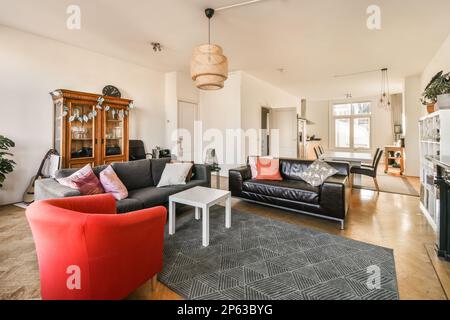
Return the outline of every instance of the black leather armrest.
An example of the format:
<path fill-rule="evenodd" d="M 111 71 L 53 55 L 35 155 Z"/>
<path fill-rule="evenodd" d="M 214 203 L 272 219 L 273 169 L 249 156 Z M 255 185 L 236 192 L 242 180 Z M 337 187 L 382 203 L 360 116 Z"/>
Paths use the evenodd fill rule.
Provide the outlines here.
<path fill-rule="evenodd" d="M 338 171 L 338 175 L 343 175 L 348 176 L 350 173 L 350 164 L 347 162 L 339 162 L 335 161 L 337 162 L 327 162 L 327 163 Z"/>
<path fill-rule="evenodd" d="M 321 207 L 326 210 L 329 215 L 340 219 L 344 219 L 349 205 L 349 195 L 348 191 L 350 190 L 348 177 L 341 175 L 336 175 L 331 177 L 325 181 L 321 188 L 320 203 Z"/>
<path fill-rule="evenodd" d="M 201 180 L 206 182 L 206 185 L 210 187 L 211 185 L 211 168 L 209 165 L 199 164 L 195 164 L 193 169 L 194 175 L 193 180 Z"/>
<path fill-rule="evenodd" d="M 233 197 L 234 196 L 238 197 L 242 194 L 243 186 L 243 182 L 252 178 L 250 166 L 245 166 L 238 168 L 229 170 L 229 189 L 231 192 Z"/>

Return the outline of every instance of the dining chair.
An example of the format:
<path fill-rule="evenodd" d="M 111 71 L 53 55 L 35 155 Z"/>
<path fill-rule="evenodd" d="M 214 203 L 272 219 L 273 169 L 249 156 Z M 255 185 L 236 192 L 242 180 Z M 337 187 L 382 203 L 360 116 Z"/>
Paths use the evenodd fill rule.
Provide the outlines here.
<path fill-rule="evenodd" d="M 377 171 L 379 163 L 384 152 L 380 149 L 378 149 L 374 159 L 374 161 L 372 165 L 368 165 L 354 166 L 352 167 L 350 172 L 353 174 L 352 179 L 352 186 L 353 184 L 354 174 L 359 174 L 371 177 L 373 178 L 376 189 L 379 193 L 380 190 L 379 185 L 377 179 Z"/>
<path fill-rule="evenodd" d="M 314 147 L 314 151 L 316 156 L 319 161 L 321 154 L 318 148 L 319 147 Z"/>
<path fill-rule="evenodd" d="M 324 149 L 322 145 L 319 145 L 318 147 L 321 155 L 323 155 L 325 153 Z"/>

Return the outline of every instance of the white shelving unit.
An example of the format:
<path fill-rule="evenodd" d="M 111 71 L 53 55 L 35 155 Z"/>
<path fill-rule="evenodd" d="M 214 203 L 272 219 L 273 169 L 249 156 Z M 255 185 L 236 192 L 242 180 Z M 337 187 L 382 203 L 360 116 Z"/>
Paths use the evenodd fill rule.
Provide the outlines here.
<path fill-rule="evenodd" d="M 439 190 L 434 184 L 434 179 L 436 175 L 436 166 L 426 157 L 438 157 L 441 155 L 450 156 L 450 110 L 441 110 L 421 118 L 419 122 L 420 152 L 420 164 L 421 170 L 420 174 L 421 190 L 420 194 L 421 202 L 420 206 L 422 211 L 435 231 L 439 225 L 439 219 L 440 215 L 439 208 Z"/>

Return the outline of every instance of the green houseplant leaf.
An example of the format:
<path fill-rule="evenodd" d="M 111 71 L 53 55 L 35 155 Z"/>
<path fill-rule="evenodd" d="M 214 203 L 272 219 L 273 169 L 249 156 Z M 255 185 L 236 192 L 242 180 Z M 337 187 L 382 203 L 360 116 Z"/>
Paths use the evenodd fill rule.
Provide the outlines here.
<path fill-rule="evenodd" d="M 7 151 L 11 148 L 15 147 L 15 143 L 11 140 L 2 135 L 0 135 L 0 150 L 6 150 L 0 152 L 0 188 L 2 188 L 7 174 L 12 173 L 16 164 L 13 160 L 12 160 L 8 158 L 13 156 L 13 154 Z"/>

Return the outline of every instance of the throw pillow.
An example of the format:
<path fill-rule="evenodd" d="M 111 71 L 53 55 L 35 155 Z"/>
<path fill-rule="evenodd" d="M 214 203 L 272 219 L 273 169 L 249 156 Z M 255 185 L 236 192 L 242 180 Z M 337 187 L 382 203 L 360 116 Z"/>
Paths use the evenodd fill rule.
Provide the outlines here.
<path fill-rule="evenodd" d="M 173 164 L 178 163 L 188 163 L 192 164 L 192 166 L 186 178 L 186 183 L 188 183 L 193 179 L 194 175 L 193 171 L 194 169 L 194 161 L 185 161 L 171 160 L 172 165 Z"/>
<path fill-rule="evenodd" d="M 308 167 L 305 171 L 300 174 L 300 177 L 305 181 L 311 185 L 315 187 L 321 186 L 325 181 L 328 178 L 339 172 L 324 161 L 320 160 L 316 160 L 315 162 Z"/>
<path fill-rule="evenodd" d="M 280 163 L 278 159 L 257 158 L 257 175 L 256 180 L 282 181 L 283 179 L 281 176 L 279 168 Z"/>
<path fill-rule="evenodd" d="M 256 179 L 258 175 L 257 166 L 257 160 L 258 158 L 267 159 L 273 159 L 273 157 L 265 156 L 266 157 L 253 156 L 249 156 L 248 161 L 249 167 L 250 165 L 252 175 L 252 179 Z"/>
<path fill-rule="evenodd" d="M 92 195 L 104 193 L 104 190 L 98 178 L 94 173 L 90 164 L 87 165 L 70 176 L 69 177 L 57 179 L 58 182 L 63 185 L 71 188 L 79 190 L 82 195 Z"/>
<path fill-rule="evenodd" d="M 106 193 L 110 193 L 118 200 L 122 200 L 128 198 L 128 190 L 119 178 L 112 167 L 113 166 L 109 166 L 100 173 L 100 181 Z"/>
<path fill-rule="evenodd" d="M 185 185 L 187 176 L 193 165 L 192 163 L 177 163 L 173 164 L 167 164 L 164 170 L 160 181 L 157 187 L 159 188 L 167 186 L 178 185 Z"/>

